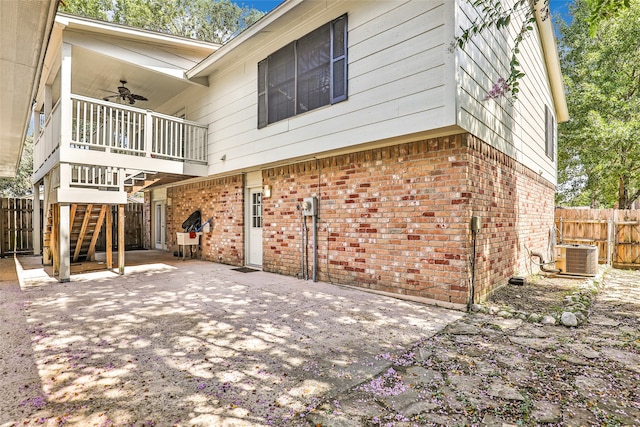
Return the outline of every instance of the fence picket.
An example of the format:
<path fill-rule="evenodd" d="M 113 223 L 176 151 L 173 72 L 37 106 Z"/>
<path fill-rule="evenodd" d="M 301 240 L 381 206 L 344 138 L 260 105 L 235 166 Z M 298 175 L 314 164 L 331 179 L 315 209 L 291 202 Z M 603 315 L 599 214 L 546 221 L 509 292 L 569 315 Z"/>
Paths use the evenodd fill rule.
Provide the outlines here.
<path fill-rule="evenodd" d="M 598 246 L 599 252 L 599 262 L 604 263 L 610 263 L 617 267 L 625 268 L 640 268 L 640 210 L 592 209 L 578 209 L 556 208 L 556 224 L 563 243 L 568 244 L 576 243 L 583 244 L 594 244 Z"/>

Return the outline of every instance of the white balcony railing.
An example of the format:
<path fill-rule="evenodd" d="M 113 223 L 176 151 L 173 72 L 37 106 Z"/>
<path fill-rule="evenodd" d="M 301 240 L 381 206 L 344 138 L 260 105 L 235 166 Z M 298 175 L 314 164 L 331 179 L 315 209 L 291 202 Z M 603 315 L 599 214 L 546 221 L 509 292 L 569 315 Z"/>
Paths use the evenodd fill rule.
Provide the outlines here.
<path fill-rule="evenodd" d="M 76 95 L 71 95 L 71 117 L 62 117 L 60 103 L 56 104 L 51 113 L 44 123 L 44 128 L 34 146 L 34 171 L 38 170 L 57 148 L 62 144 L 67 144 L 71 148 L 102 151 L 108 153 L 113 153 L 200 164 L 207 164 L 207 127 L 187 120 L 133 107 Z M 71 120 L 71 141 L 61 141 L 62 120 Z"/>
<path fill-rule="evenodd" d="M 43 164 L 60 145 L 61 135 L 61 116 L 60 103 L 58 102 L 53 108 L 51 113 L 46 119 L 41 127 L 41 131 L 39 135 L 35 135 L 37 139 L 34 144 L 33 157 L 34 172 L 38 171 Z"/>
<path fill-rule="evenodd" d="M 71 174 L 70 181 L 70 185 L 74 187 L 96 188 L 104 190 L 120 190 L 122 169 L 103 166 L 88 166 L 71 164 L 70 169 Z"/>

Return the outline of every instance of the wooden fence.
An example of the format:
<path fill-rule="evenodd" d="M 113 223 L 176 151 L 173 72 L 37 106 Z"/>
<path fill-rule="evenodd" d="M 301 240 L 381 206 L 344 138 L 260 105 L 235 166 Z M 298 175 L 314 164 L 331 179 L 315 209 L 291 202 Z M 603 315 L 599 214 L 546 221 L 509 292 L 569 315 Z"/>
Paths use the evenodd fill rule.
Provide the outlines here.
<path fill-rule="evenodd" d="M 629 268 L 640 268 L 640 210 L 592 209 L 557 208 L 555 217 L 556 225 L 559 231 L 558 243 L 571 244 L 590 244 L 598 246 L 599 256 L 599 262 L 611 264 L 616 267 Z"/>
<path fill-rule="evenodd" d="M 129 202 L 125 208 L 125 250 L 144 249 L 144 203 L 135 203 Z M 96 244 L 96 250 L 103 251 L 106 249 L 106 222 L 102 224 L 102 228 Z M 117 205 L 113 205 L 111 211 L 112 219 L 112 228 L 113 236 L 117 236 L 117 229 L 118 225 L 117 216 Z M 113 250 L 117 249 L 117 239 L 113 239 Z"/>
<path fill-rule="evenodd" d="M 33 253 L 33 201 L 29 198 L 0 198 L 0 257 L 16 254 L 26 254 Z"/>
<path fill-rule="evenodd" d="M 0 258 L 16 254 L 33 254 L 33 202 L 31 198 L 0 198 Z M 143 215 L 143 203 L 128 203 L 125 209 L 125 250 L 143 249 L 144 224 Z M 97 250 L 104 251 L 106 246 L 105 227 L 104 223 L 96 245 Z M 113 215 L 113 232 L 117 237 L 117 206 L 113 206 L 111 214 Z M 117 249 L 117 239 L 114 239 L 114 249 Z M 41 221 L 44 219 L 41 203 Z M 41 235 L 41 248 L 43 243 Z"/>

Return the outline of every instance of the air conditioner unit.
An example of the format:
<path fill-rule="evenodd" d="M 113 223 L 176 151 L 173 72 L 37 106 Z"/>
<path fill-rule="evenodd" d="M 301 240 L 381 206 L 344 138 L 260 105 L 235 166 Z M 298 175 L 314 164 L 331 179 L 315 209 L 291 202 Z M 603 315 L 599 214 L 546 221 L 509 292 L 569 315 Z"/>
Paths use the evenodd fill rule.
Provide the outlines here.
<path fill-rule="evenodd" d="M 563 273 L 573 275 L 596 276 L 598 268 L 598 250 L 597 246 L 587 245 L 575 245 L 566 244 L 555 246 L 555 267 Z"/>

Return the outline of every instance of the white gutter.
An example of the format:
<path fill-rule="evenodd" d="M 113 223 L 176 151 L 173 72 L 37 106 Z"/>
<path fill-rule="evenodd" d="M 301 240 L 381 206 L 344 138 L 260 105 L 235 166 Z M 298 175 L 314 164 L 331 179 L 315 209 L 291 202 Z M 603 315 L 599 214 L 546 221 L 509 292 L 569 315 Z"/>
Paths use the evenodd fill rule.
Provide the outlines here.
<path fill-rule="evenodd" d="M 191 69 L 186 72 L 187 79 L 202 77 L 206 77 L 209 73 L 208 69 L 231 52 L 237 47 L 246 41 L 257 35 L 270 25 L 299 5 L 305 0 L 285 0 L 285 1 L 250 27 L 231 40 Z"/>
<path fill-rule="evenodd" d="M 542 47 L 553 99 L 558 122 L 565 122 L 569 120 L 569 116 L 564 87 L 557 46 L 552 26 L 550 13 L 545 1 L 537 1 L 535 5 L 535 15 L 541 39 Z"/>

